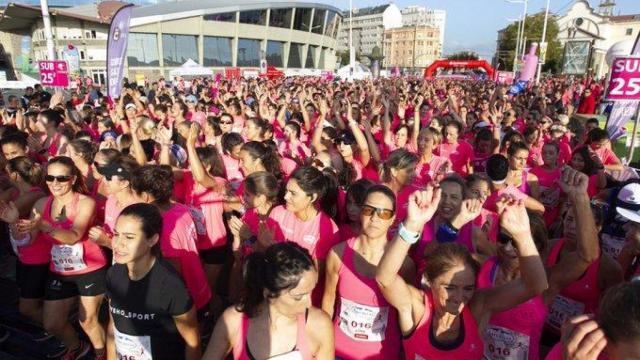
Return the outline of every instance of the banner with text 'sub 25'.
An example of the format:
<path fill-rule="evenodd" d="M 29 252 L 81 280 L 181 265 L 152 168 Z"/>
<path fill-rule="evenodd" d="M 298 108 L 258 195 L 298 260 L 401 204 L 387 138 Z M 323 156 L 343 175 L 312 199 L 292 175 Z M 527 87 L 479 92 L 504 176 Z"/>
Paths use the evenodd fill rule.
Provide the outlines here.
<path fill-rule="evenodd" d="M 108 37 L 107 48 L 107 92 L 109 97 L 113 99 L 120 96 L 122 85 L 122 81 L 124 77 L 124 64 L 126 55 L 129 31 L 131 12 L 133 8 L 133 4 L 127 4 L 118 10 L 112 19 Z"/>

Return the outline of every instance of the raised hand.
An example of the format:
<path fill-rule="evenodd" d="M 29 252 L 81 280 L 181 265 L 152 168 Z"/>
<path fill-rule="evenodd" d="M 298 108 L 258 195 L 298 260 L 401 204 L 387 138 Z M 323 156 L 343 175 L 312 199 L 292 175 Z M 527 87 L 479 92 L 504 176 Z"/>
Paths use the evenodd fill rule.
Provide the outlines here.
<path fill-rule="evenodd" d="M 571 198 L 575 198 L 576 196 L 587 195 L 587 189 L 589 180 L 587 175 L 568 166 L 564 166 L 562 170 L 562 175 L 559 184 L 563 192 L 564 192 Z"/>
<path fill-rule="evenodd" d="M 475 219 L 480 215 L 482 208 L 483 202 L 477 199 L 467 199 L 462 202 L 459 214 L 458 214 L 454 220 L 455 224 L 454 224 L 458 229 L 465 224 L 469 223 Z"/>
<path fill-rule="evenodd" d="M 425 224 L 432 219 L 433 216 L 437 209 L 441 195 L 441 190 L 430 185 L 428 185 L 426 189 L 413 192 L 409 197 L 408 202 L 408 206 L 407 217 L 405 221 L 405 225 L 410 231 L 421 232 Z"/>
<path fill-rule="evenodd" d="M 199 134 L 200 128 L 199 124 L 194 122 L 190 126 L 189 132 L 186 141 L 187 139 L 187 145 L 195 147 Z"/>
<path fill-rule="evenodd" d="M 19 212 L 16 206 L 12 201 L 8 203 L 0 201 L 0 220 L 1 220 L 9 224 L 13 224 L 17 222 L 19 218 Z"/>
<path fill-rule="evenodd" d="M 570 319 L 563 324 L 561 332 L 562 334 L 561 339 L 563 359 L 568 360 L 596 360 L 607 345 L 607 340 L 603 331 L 594 319 L 592 315 L 581 315 Z"/>
<path fill-rule="evenodd" d="M 88 236 L 90 240 L 97 244 L 102 245 L 107 243 L 109 238 L 105 230 L 100 226 L 93 226 L 93 227 L 89 229 Z"/>
<path fill-rule="evenodd" d="M 510 197 L 503 197 L 498 201 L 496 205 L 500 219 L 500 224 L 501 228 L 507 231 L 512 237 L 516 238 L 518 234 L 523 234 L 530 235 L 531 233 L 529 218 L 524 205 L 523 201 L 516 200 Z"/>

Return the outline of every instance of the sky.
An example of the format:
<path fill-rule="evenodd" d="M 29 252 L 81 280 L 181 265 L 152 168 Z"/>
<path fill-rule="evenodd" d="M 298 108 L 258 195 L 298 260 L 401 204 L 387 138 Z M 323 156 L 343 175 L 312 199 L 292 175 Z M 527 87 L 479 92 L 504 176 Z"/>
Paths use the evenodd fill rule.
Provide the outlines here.
<path fill-rule="evenodd" d="M 429 8 L 447 10 L 445 33 L 444 55 L 464 50 L 471 50 L 477 52 L 482 58 L 489 59 L 493 56 L 496 45 L 497 31 L 518 19 L 523 10 L 523 4 L 510 3 L 504 0 L 395 0 L 395 4 L 401 9 L 411 5 L 417 5 Z M 640 0 L 616 0 L 615 15 L 622 14 L 640 14 Z M 550 0 L 550 12 L 563 16 L 576 0 Z M 354 8 L 360 8 L 385 4 L 389 2 L 384 0 L 352 0 Z M 544 11 L 546 0 L 528 0 L 528 14 Z M 349 9 L 349 2 L 345 0 L 340 0 L 340 8 Z M 588 0 L 592 7 L 596 8 L 601 0 Z"/>

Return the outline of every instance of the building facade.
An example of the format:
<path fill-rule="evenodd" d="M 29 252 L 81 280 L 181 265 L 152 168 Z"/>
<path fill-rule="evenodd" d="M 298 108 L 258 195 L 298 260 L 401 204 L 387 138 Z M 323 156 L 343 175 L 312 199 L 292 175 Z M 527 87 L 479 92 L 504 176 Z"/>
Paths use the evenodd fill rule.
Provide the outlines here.
<path fill-rule="evenodd" d="M 598 78 L 606 75 L 610 69 L 605 58 L 607 52 L 612 46 L 621 42 L 633 43 L 640 31 L 640 14 L 613 16 L 614 11 L 611 2 L 605 1 L 599 9 L 592 8 L 586 0 L 577 0 L 571 7 L 565 15 L 558 18 L 559 32 L 558 38 L 565 48 L 565 59 L 573 53 L 579 53 L 583 48 L 585 52 L 589 52 L 589 60 L 586 66 L 588 71 Z"/>
<path fill-rule="evenodd" d="M 440 35 L 440 45 L 444 44 L 444 40 L 446 21 L 446 10 L 428 9 L 426 7 L 413 5 L 414 6 L 408 6 L 401 10 L 402 16 L 402 21 L 404 26 L 425 26 L 438 28 Z"/>
<path fill-rule="evenodd" d="M 375 46 L 383 48 L 383 35 L 385 30 L 389 29 L 402 27 L 402 15 L 399 8 L 394 4 L 353 10 L 353 19 L 349 19 L 350 13 L 347 11 L 343 12 L 342 25 L 338 38 L 339 40 L 338 51 L 348 51 L 349 45 L 349 31 L 352 26 L 353 46 L 356 54 L 369 55 Z"/>
<path fill-rule="evenodd" d="M 386 30 L 384 33 L 384 40 L 383 53 L 384 57 L 383 64 L 386 67 L 397 66 L 403 68 L 410 68 L 414 70 L 423 69 L 441 57 L 442 53 L 440 41 L 440 31 L 438 27 L 422 26 L 417 25 L 415 26 L 407 26 L 400 28 Z"/>
<path fill-rule="evenodd" d="M 134 7 L 132 14 L 126 65 L 130 79 L 141 73 L 150 80 L 168 76 L 169 71 L 191 59 L 219 73 L 228 67 L 259 68 L 261 59 L 266 58 L 269 65 L 282 69 L 318 69 L 335 70 L 337 39 L 341 18 L 339 9 L 326 5 L 307 2 L 295 2 L 283 0 L 261 1 L 243 1 L 188 0 Z M 53 34 L 57 55 L 61 59 L 61 51 L 70 44 L 79 49 L 81 75 L 89 76 L 99 83 L 104 85 L 108 23 L 98 19 L 96 5 L 84 5 L 60 10 L 51 10 Z M 31 38 L 30 56 L 32 61 L 47 59 L 46 43 L 39 8 L 25 5 L 9 4 L 0 23 L 0 31 L 8 32 L 21 37 L 27 36 Z"/>

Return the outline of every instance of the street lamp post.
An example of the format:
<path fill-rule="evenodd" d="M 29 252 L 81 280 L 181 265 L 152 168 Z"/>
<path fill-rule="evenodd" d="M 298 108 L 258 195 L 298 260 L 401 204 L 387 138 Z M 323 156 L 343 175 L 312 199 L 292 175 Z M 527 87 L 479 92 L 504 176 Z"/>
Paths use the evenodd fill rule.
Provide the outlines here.
<path fill-rule="evenodd" d="M 42 15 L 43 19 L 45 38 L 46 38 L 47 51 L 47 55 L 50 60 L 56 60 L 56 55 L 54 45 L 51 25 L 49 12 L 47 0 L 40 0 L 41 10 Z"/>
<path fill-rule="evenodd" d="M 541 69 L 543 64 L 542 61 L 542 56 L 543 46 L 545 53 L 546 53 L 547 48 L 545 44 L 546 40 L 546 36 L 548 20 L 550 0 L 547 0 L 546 5 L 545 15 L 541 41 L 540 46 L 541 51 L 540 54 L 541 55 L 539 59 L 538 64 L 536 76 L 536 84 L 538 84 L 540 79 L 541 73 Z M 546 58 L 546 54 L 545 55 L 545 59 Z"/>
<path fill-rule="evenodd" d="M 514 63 L 513 70 L 515 75 L 516 63 L 519 56 L 520 50 L 524 56 L 526 45 L 524 40 L 526 20 L 528 5 L 528 0 L 506 0 L 507 2 L 516 4 L 523 3 L 524 5 L 522 20 L 519 29 L 521 28 L 521 31 L 519 31 L 518 39 L 515 52 Z"/>

